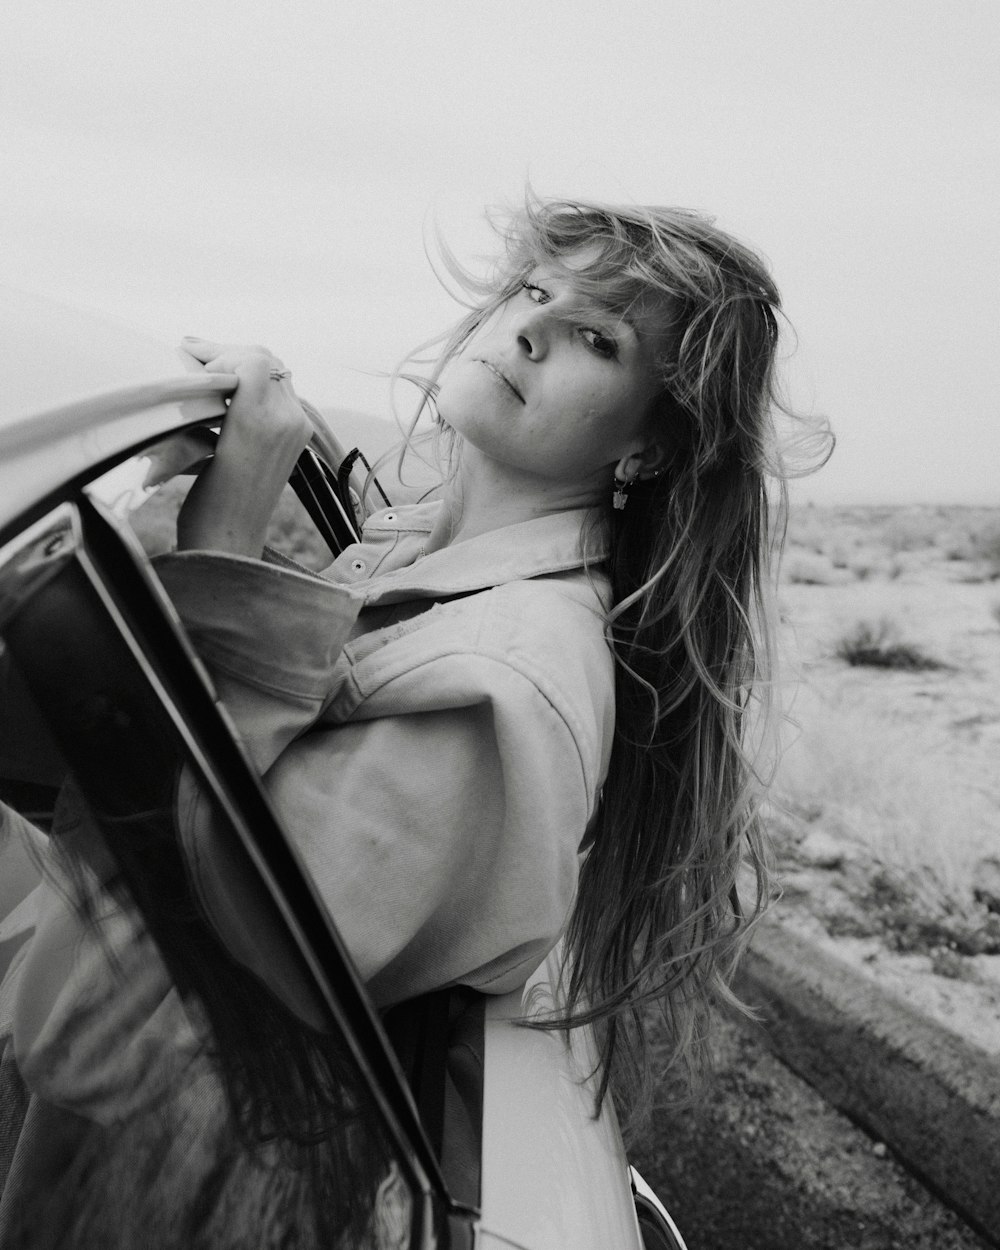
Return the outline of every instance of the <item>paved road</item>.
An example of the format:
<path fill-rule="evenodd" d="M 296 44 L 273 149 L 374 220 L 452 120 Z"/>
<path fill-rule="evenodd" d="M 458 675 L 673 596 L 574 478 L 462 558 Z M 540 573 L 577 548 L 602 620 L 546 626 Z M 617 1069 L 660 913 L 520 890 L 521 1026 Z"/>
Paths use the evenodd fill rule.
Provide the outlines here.
<path fill-rule="evenodd" d="M 817 1094 L 780 1064 L 749 1031 L 720 1020 L 714 1082 L 701 1107 L 679 1115 L 657 1114 L 650 1128 L 629 1152 L 634 1162 L 671 1211 L 692 1250 L 974 1250 L 983 1250 L 988 1244 L 897 1165 L 889 1152 L 824 1103 Z"/>

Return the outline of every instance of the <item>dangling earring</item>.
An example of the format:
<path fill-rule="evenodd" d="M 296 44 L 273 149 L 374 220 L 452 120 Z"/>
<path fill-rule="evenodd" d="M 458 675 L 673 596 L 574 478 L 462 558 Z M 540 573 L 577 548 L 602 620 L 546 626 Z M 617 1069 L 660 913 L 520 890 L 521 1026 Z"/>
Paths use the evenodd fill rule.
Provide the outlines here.
<path fill-rule="evenodd" d="M 629 491 L 638 480 L 648 481 L 660 477 L 666 469 L 659 469 L 647 474 L 641 479 L 638 472 L 626 479 L 621 478 L 616 474 L 614 480 L 614 488 L 612 498 L 612 502 L 614 510 L 624 510 L 626 505 Z"/>
<path fill-rule="evenodd" d="M 616 510 L 624 510 L 627 502 L 628 493 L 631 487 L 637 479 L 638 475 L 637 473 L 626 479 L 621 478 L 616 474 L 614 480 L 614 487 L 612 499 L 613 508 Z"/>

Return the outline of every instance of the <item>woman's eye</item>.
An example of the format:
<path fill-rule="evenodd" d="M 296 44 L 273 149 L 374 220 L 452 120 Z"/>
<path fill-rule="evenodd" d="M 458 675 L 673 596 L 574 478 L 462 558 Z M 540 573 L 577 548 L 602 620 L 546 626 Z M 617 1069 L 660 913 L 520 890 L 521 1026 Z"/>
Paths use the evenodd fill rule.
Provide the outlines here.
<path fill-rule="evenodd" d="M 602 331 L 592 327 L 583 327 L 579 328 L 579 333 L 589 349 L 605 359 L 615 359 L 618 354 L 618 345 L 615 339 Z M 553 298 L 548 290 L 528 280 L 523 280 L 520 288 L 527 293 L 528 298 L 537 304 L 547 304 Z"/>
<path fill-rule="evenodd" d="M 541 304 L 547 303 L 551 297 L 547 291 L 541 287 L 528 281 L 523 281 L 521 284 L 522 289 L 527 292 L 528 296 L 533 302 Z"/>
<path fill-rule="evenodd" d="M 615 340 L 602 332 L 592 328 L 583 328 L 580 332 L 584 340 L 592 350 L 601 356 L 610 359 L 614 358 L 617 354 L 618 348 Z"/>

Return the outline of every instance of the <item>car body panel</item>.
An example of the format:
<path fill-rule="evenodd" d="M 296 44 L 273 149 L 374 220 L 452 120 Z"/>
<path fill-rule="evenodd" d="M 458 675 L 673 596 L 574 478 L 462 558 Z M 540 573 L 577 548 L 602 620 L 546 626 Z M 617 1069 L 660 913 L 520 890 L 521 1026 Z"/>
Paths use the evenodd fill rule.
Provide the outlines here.
<path fill-rule="evenodd" d="M 596 1051 L 590 1030 L 574 1029 L 567 1040 L 563 1033 L 530 1029 L 513 1022 L 524 1017 L 542 1017 L 558 1008 L 554 993 L 559 979 L 560 952 L 558 947 L 529 980 L 524 990 L 489 1001 L 486 1014 L 482 1197 L 480 1232 L 508 1239 L 491 1243 L 535 1248 L 572 1247 L 576 1250 L 623 1250 L 640 1245 L 626 1158 L 617 1124 L 608 1099 L 599 1118 L 593 1118 Z"/>
<path fill-rule="evenodd" d="M 182 426 L 225 414 L 225 395 L 234 388 L 235 379 L 228 375 L 207 375 L 181 353 L 118 324 L 44 300 L 0 289 L 0 340 L 5 346 L 0 362 L 0 528 L 62 484 L 137 445 Z"/>
<path fill-rule="evenodd" d="M 3 385 L 0 429 L 12 420 L 78 404 L 79 400 L 109 392 L 124 392 L 135 387 L 195 373 L 194 365 L 187 366 L 178 350 L 126 324 L 36 296 L 0 287 L 0 325 L 4 346 L 0 374 Z"/>

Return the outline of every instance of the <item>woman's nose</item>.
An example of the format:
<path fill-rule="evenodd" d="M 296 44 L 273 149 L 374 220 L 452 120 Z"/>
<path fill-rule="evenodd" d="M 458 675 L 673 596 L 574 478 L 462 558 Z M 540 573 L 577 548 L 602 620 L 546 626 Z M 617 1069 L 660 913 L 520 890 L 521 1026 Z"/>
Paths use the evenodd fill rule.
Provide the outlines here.
<path fill-rule="evenodd" d="M 529 309 L 518 310 L 514 317 L 510 328 L 519 351 L 534 361 L 542 358 L 549 348 L 551 328 L 542 308 L 535 306 Z"/>

